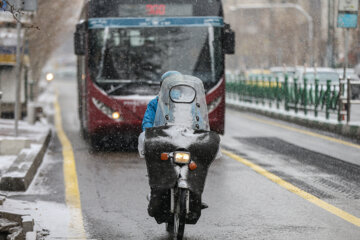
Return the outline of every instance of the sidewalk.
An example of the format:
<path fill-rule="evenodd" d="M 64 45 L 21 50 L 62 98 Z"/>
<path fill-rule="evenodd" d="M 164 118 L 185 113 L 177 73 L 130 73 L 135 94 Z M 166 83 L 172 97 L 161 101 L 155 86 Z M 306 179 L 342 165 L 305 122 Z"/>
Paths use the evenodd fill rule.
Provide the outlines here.
<path fill-rule="evenodd" d="M 23 121 L 19 122 L 19 129 L 17 138 L 14 135 L 14 120 L 0 119 L 0 190 L 5 191 L 25 191 L 31 182 L 36 173 L 37 169 L 40 165 L 51 136 L 51 130 L 47 125 L 38 122 L 34 125 L 30 125 Z"/>
<path fill-rule="evenodd" d="M 265 115 L 270 117 L 287 121 L 308 127 L 331 132 L 339 134 L 356 139 L 360 140 L 360 122 L 356 117 L 356 121 L 352 121 L 348 124 L 344 121 L 341 123 L 338 122 L 336 118 L 326 119 L 321 113 L 319 117 L 315 117 L 311 114 L 306 115 L 301 112 L 296 113 L 293 111 L 286 111 L 282 109 L 278 109 L 274 106 L 271 108 L 267 105 L 249 103 L 236 100 L 232 98 L 226 97 L 226 106 L 235 109 L 248 111 Z"/>
<path fill-rule="evenodd" d="M 18 201 L 5 198 L 11 191 L 26 191 L 34 178 L 41 164 L 51 138 L 51 130 L 49 126 L 46 122 L 37 122 L 33 126 L 24 121 L 19 121 L 18 130 L 18 136 L 15 138 L 14 120 L 0 119 L 0 240 L 3 235 L 7 239 L 20 239 L 35 240 L 37 235 L 34 231 L 34 220 L 28 211 L 23 210 L 29 208 L 29 203 L 26 203 L 27 208 L 20 208 L 16 207 Z"/>

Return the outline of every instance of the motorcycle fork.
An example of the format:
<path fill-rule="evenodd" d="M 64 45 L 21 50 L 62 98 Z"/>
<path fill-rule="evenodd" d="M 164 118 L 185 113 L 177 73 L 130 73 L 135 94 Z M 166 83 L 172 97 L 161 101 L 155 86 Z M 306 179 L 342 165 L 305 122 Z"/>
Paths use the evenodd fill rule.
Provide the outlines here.
<path fill-rule="evenodd" d="M 188 171 L 189 171 L 188 167 L 184 165 L 182 166 L 177 165 L 175 168 L 178 178 L 177 183 L 175 187 L 171 189 L 171 213 L 175 213 L 175 207 L 176 209 L 175 201 L 178 201 L 179 197 L 178 193 L 180 188 L 182 189 L 186 189 L 186 213 L 188 214 L 190 211 L 190 193 L 187 181 Z"/>
<path fill-rule="evenodd" d="M 171 188 L 170 192 L 171 196 L 171 201 L 170 199 L 171 203 L 170 201 L 171 205 L 171 213 L 174 213 L 175 211 L 175 199 L 174 192 L 175 192 L 174 188 Z"/>
<path fill-rule="evenodd" d="M 175 201 L 178 201 L 179 197 L 178 192 L 179 194 L 179 188 L 177 187 L 173 188 L 171 188 L 170 191 L 171 196 L 170 197 L 171 202 L 170 207 L 170 211 L 171 213 L 175 213 L 176 210 L 179 211 L 176 209 L 175 208 L 177 207 L 175 203 Z M 186 213 L 188 214 L 190 211 L 190 192 L 187 188 L 186 190 Z"/>

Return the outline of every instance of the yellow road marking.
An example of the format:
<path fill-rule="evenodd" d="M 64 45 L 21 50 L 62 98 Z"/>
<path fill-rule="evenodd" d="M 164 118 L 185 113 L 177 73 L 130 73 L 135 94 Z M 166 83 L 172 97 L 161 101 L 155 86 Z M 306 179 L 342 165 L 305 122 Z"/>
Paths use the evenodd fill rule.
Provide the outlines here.
<path fill-rule="evenodd" d="M 58 96 L 56 96 L 55 107 L 56 112 L 55 115 L 55 125 L 59 139 L 62 145 L 63 160 L 64 162 L 63 166 L 65 187 L 65 193 L 66 203 L 70 211 L 69 237 L 79 239 L 86 239 L 86 235 L 84 227 L 83 220 L 78 182 L 76 171 L 76 166 L 72 146 L 63 129 L 62 124 L 61 113 L 60 106 L 58 100 Z"/>
<path fill-rule="evenodd" d="M 249 167 L 258 173 L 284 188 L 293 193 L 301 197 L 323 209 L 343 219 L 348 222 L 360 227 L 360 218 L 354 216 L 328 203 L 316 197 L 285 181 L 279 177 L 269 172 L 263 168 L 229 151 L 222 150 L 223 153 L 233 159 Z"/>
<path fill-rule="evenodd" d="M 348 146 L 360 149 L 360 145 L 346 141 L 323 135 L 305 130 L 292 127 L 282 124 L 271 121 L 261 119 L 247 115 L 244 115 L 244 117 L 259 122 L 271 125 L 282 128 L 292 131 L 304 134 L 315 137 L 334 142 Z"/>

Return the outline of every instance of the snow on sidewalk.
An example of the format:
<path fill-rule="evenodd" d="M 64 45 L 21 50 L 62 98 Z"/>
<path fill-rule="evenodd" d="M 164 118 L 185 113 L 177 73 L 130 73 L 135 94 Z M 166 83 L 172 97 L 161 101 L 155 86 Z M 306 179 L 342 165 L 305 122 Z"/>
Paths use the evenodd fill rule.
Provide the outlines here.
<path fill-rule="evenodd" d="M 15 136 L 14 123 L 14 119 L 0 119 L 0 188 L 3 190 L 16 190 L 9 186 L 5 188 L 3 182 L 7 179 L 9 185 L 12 181 L 23 182 L 27 183 L 20 189 L 27 188 L 36 172 L 36 171 L 42 160 L 41 155 L 46 149 L 51 134 L 50 127 L 45 123 L 38 122 L 33 125 L 31 125 L 24 121 L 19 121 L 18 130 L 18 136 Z M 15 185 L 17 184 L 10 184 Z"/>

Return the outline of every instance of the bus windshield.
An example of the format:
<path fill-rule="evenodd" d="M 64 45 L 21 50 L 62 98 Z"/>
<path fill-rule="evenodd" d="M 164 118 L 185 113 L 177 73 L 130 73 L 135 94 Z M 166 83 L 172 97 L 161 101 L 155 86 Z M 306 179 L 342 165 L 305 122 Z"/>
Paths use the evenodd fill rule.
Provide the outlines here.
<path fill-rule="evenodd" d="M 176 70 L 184 74 L 195 76 L 201 79 L 204 83 L 206 89 L 208 89 L 216 84 L 216 79 L 220 79 L 223 62 L 221 55 L 221 28 L 210 26 L 202 27 L 158 27 L 136 28 L 114 28 L 90 29 L 89 66 L 92 78 L 97 84 L 105 90 L 114 88 L 119 90 L 110 92 L 114 95 L 137 94 L 136 88 L 133 88 L 135 92 L 129 93 L 128 84 L 117 85 L 127 81 L 133 83 L 137 82 L 141 83 L 145 82 L 158 83 L 162 74 L 167 71 L 172 70 Z M 123 88 L 120 86 L 128 86 Z"/>

